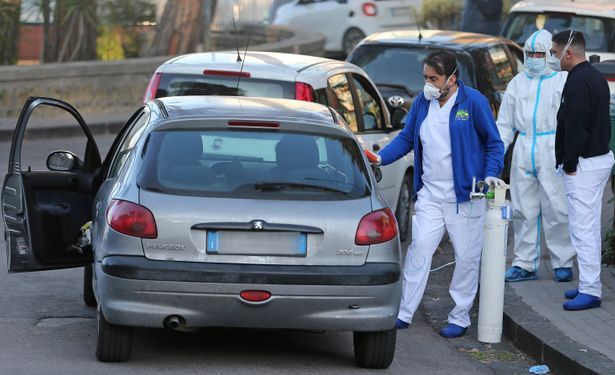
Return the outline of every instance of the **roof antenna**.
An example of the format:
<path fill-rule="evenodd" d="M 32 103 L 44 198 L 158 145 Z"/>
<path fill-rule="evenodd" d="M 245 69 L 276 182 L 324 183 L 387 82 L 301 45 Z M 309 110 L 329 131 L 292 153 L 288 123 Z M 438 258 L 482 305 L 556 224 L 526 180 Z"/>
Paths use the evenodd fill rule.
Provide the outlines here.
<path fill-rule="evenodd" d="M 416 9 L 414 6 L 411 6 L 411 9 L 417 26 L 418 32 L 418 42 L 420 43 L 423 37 L 421 31 L 420 27 L 420 23 L 418 17 Z"/>
<path fill-rule="evenodd" d="M 237 54 L 237 58 L 236 61 L 238 62 L 243 60 L 241 59 L 238 45 L 237 34 L 238 34 L 234 17 L 233 15 L 232 20 L 234 32 L 234 38 L 236 49 Z"/>
<path fill-rule="evenodd" d="M 248 35 L 248 38 L 245 50 L 243 59 L 241 64 L 240 71 L 238 77 L 236 88 L 237 91 L 239 86 L 240 81 L 243 71 L 245 60 L 247 53 L 248 48 L 250 43 L 251 35 L 252 32 L 251 29 Z M 238 59 L 239 57 L 239 51 L 238 53 Z"/>

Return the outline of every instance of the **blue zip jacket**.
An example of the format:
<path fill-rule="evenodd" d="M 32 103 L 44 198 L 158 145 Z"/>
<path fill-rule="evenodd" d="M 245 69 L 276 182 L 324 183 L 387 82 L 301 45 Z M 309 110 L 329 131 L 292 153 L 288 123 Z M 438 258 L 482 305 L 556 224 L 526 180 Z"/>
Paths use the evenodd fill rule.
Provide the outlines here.
<path fill-rule="evenodd" d="M 457 203 L 461 203 L 470 200 L 470 195 L 473 177 L 480 181 L 488 177 L 498 177 L 502 171 L 504 156 L 504 146 L 502 142 L 487 99 L 478 91 L 464 85 L 461 81 L 457 81 L 458 85 L 457 97 L 450 114 L 449 125 L 451 144 L 454 185 Z M 428 113 L 430 103 L 421 92 L 413 103 L 403 129 L 379 154 L 382 159 L 382 165 L 387 165 L 393 163 L 414 149 L 414 190 L 413 199 L 416 200 L 417 192 L 423 187 L 422 174 L 422 146 L 420 138 L 420 128 Z"/>

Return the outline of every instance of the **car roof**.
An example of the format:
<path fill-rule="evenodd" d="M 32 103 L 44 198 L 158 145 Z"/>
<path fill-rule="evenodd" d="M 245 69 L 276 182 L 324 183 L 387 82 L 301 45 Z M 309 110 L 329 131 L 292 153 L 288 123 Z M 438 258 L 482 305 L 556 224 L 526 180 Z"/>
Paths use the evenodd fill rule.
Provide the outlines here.
<path fill-rule="evenodd" d="M 374 44 L 378 43 L 387 44 L 406 44 L 421 45 L 460 50 L 469 47 L 480 47 L 497 42 L 508 41 L 508 39 L 500 37 L 477 33 L 442 30 L 420 30 L 421 37 L 419 40 L 419 33 L 418 29 L 401 29 L 391 31 L 376 33 L 369 36 L 360 43 L 363 44 Z"/>
<path fill-rule="evenodd" d="M 575 13 L 581 15 L 603 17 L 615 18 L 615 2 L 612 0 L 585 0 L 565 1 L 561 0 L 557 1 L 551 0 L 542 0 L 538 1 L 520 1 L 511 8 L 511 12 L 531 12 L 535 13 L 550 12 Z"/>
<path fill-rule="evenodd" d="M 308 68 L 327 64 L 340 65 L 349 64 L 344 62 L 321 57 L 285 53 L 254 51 L 249 51 L 244 55 L 244 51 L 240 51 L 241 62 L 237 60 L 237 51 L 215 51 L 217 52 L 194 53 L 177 57 L 167 61 L 158 68 L 156 72 L 174 73 L 202 74 L 204 69 L 216 70 L 243 71 L 249 73 L 256 73 L 260 77 L 265 77 L 269 74 L 273 79 L 290 81 L 294 80 L 298 73 Z"/>
<path fill-rule="evenodd" d="M 294 122 L 308 122 L 315 125 L 320 125 L 330 128 L 340 128 L 352 136 L 352 132 L 340 123 L 339 118 L 331 108 L 317 103 L 295 100 L 252 97 L 212 96 L 177 96 L 159 98 L 148 103 L 150 108 L 161 111 L 167 120 L 200 119 L 216 119 Z"/>

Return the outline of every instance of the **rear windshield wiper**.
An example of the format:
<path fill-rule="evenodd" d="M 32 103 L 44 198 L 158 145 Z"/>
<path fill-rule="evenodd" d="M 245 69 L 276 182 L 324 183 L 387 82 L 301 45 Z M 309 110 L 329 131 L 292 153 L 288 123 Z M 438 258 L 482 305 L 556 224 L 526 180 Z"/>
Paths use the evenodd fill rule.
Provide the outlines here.
<path fill-rule="evenodd" d="M 409 97 L 413 97 L 417 95 L 418 94 L 414 91 L 407 88 L 406 86 L 394 84 L 384 83 L 376 83 L 376 86 L 383 86 L 398 89 L 403 90 Z"/>
<path fill-rule="evenodd" d="M 276 190 L 289 189 L 308 189 L 325 191 L 346 194 L 348 194 L 348 192 L 342 190 L 315 184 L 310 184 L 291 182 L 263 182 L 254 184 L 254 188 L 258 190 Z"/>

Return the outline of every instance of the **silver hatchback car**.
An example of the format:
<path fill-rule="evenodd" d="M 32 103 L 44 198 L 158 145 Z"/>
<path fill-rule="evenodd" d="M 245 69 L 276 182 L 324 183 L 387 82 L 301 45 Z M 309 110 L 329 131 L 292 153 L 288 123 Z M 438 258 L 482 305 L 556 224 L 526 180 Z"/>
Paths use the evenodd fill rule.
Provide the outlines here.
<path fill-rule="evenodd" d="M 85 265 L 84 301 L 98 308 L 98 337 L 96 353 L 99 360 L 112 362 L 130 359 L 133 327 L 164 327 L 174 329 L 209 327 L 237 327 L 353 331 L 356 363 L 365 368 L 387 368 L 394 358 L 396 334 L 394 327 L 400 299 L 400 246 L 395 218 L 378 189 L 377 181 L 352 131 L 334 110 L 319 104 L 281 99 L 193 96 L 163 98 L 148 102 L 127 121 L 103 162 L 91 134 L 78 112 L 66 102 L 48 98 L 30 98 L 24 107 L 16 129 L 2 195 L 9 271 L 20 272 Z M 63 109 L 78 120 L 88 141 L 82 160 L 71 151 L 55 151 L 47 158 L 48 171 L 22 170 L 21 147 L 30 114 L 41 105 Z"/>

